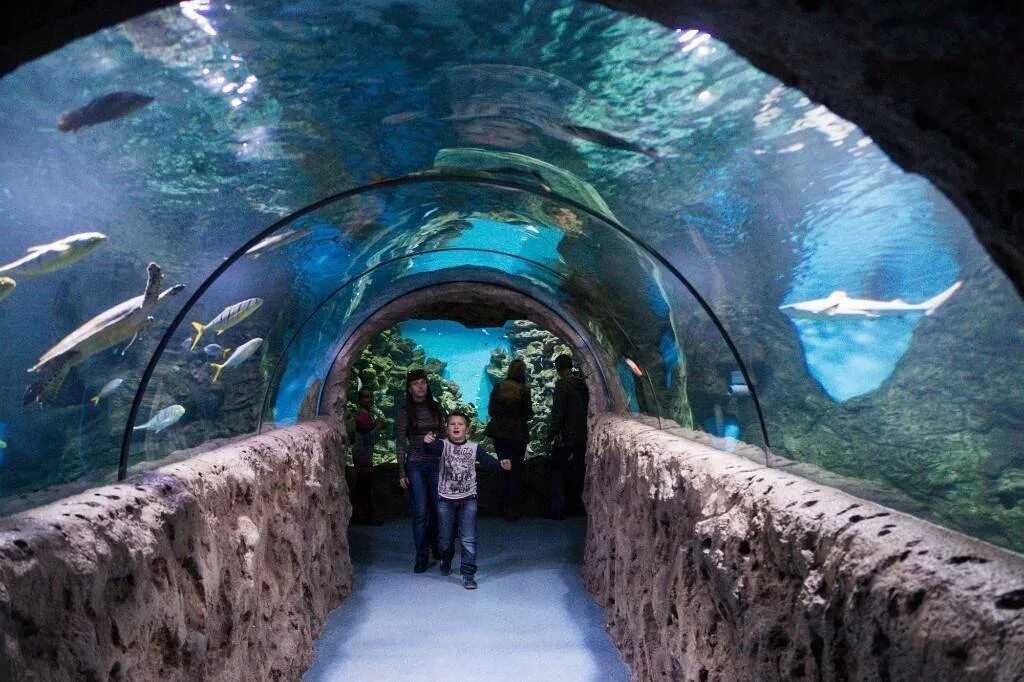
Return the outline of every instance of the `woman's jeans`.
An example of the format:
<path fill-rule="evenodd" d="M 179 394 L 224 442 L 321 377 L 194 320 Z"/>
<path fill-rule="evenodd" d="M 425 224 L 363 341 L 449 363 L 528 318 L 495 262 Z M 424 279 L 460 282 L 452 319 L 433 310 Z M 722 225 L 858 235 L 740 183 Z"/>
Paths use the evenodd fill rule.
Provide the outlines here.
<path fill-rule="evenodd" d="M 473 577 L 476 573 L 476 534 L 477 496 L 473 496 L 462 499 L 453 500 L 438 498 L 438 512 L 439 540 L 443 561 L 450 561 L 454 553 L 453 541 L 454 529 L 457 522 L 461 551 L 460 573 L 465 577 Z"/>
<path fill-rule="evenodd" d="M 406 467 L 413 517 L 413 533 L 416 550 L 416 563 L 426 563 L 429 559 L 430 549 L 437 546 L 437 495 L 439 472 L 439 460 L 431 461 L 407 461 Z"/>
<path fill-rule="evenodd" d="M 503 468 L 501 474 L 502 507 L 507 511 L 517 509 L 520 503 L 521 487 L 527 442 L 516 440 L 493 437 L 494 448 L 498 459 L 507 459 L 511 461 L 512 468 L 506 472 Z"/>

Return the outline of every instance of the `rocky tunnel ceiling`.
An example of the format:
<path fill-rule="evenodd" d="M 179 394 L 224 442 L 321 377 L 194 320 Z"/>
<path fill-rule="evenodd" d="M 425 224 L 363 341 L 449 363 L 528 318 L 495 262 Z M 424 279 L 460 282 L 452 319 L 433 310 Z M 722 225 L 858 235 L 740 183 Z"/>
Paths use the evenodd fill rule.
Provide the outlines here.
<path fill-rule="evenodd" d="M 426 287 L 471 282 L 517 291 L 578 325 L 622 409 L 658 417 L 724 449 L 772 444 L 772 457 L 862 494 L 1012 547 L 1024 534 L 1024 464 L 1018 451 L 1024 402 L 1020 381 L 1024 303 L 995 263 L 1014 276 L 1020 236 L 1013 228 L 1018 120 L 1014 84 L 977 91 L 971 69 L 993 51 L 1016 54 L 988 18 L 961 9 L 904 23 L 895 8 L 865 8 L 856 18 L 808 2 L 765 13 L 726 5 L 645 19 L 569 0 L 335 3 L 258 1 L 241 3 L 183 3 L 89 33 L 154 5 L 65 5 L 48 19 L 7 6 L 8 26 L 35 26 L 6 42 L 9 72 L 0 82 L 0 253 L 27 255 L 0 263 L 0 322 L 16 340 L 0 364 L 0 499 L 45 486 L 95 481 L 215 442 L 301 419 L 324 384 L 346 336 L 394 300 Z M 469 323 L 476 343 L 519 310 L 481 302 L 457 315 L 443 302 L 432 312 Z M 72 37 L 88 35 L 33 61 L 24 60 Z M 989 40 L 950 30 L 974 22 Z M 861 130 L 818 102 L 825 102 L 864 126 Z M 1012 69 L 988 74 L 1014 80 Z"/>
<path fill-rule="evenodd" d="M 602 4 L 656 20 L 667 27 L 699 28 L 717 37 L 756 66 L 857 124 L 898 164 L 933 181 L 968 218 L 980 241 L 1021 292 L 1024 288 L 1024 128 L 1024 46 L 1017 3 L 925 2 L 825 2 L 818 0 L 741 2 L 667 0 L 663 2 L 611 1 Z M 0 7 L 0 75 L 75 39 L 159 7 L 175 4 L 164 0 L 132 0 L 98 3 L 70 0 L 40 4 L 26 0 L 16 0 Z"/>

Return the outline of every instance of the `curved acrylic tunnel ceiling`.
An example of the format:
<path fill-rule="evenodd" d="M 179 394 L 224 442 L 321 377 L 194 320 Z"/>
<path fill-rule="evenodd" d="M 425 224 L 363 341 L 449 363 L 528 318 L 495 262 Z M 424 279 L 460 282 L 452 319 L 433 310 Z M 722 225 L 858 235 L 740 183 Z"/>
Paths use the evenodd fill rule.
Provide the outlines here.
<path fill-rule="evenodd" d="M 1024 305 L 978 245 L 965 221 L 929 183 L 900 171 L 854 126 L 758 71 L 704 33 L 663 27 L 582 2 L 455 3 L 184 3 L 100 32 L 18 69 L 0 80 L 0 252 L 7 264 L 28 247 L 93 230 L 109 238 L 81 260 L 36 277 L 14 273 L 0 315 L 11 343 L 0 365 L 0 492 L 9 503 L 37 488 L 106 480 L 115 475 L 134 391 L 153 360 L 130 448 L 133 464 L 254 431 L 261 420 L 288 423 L 359 322 L 407 292 L 447 282 L 470 281 L 507 286 L 578 322 L 599 353 L 639 366 L 639 384 L 623 363 L 607 376 L 642 397 L 640 407 L 733 448 L 727 435 L 759 446 L 768 432 L 777 463 L 1018 550 L 1024 532 L 1024 461 L 1016 445 L 1024 430 L 1024 390 L 1019 383 Z M 143 293 L 150 260 L 163 268 L 163 289 L 181 281 L 187 289 L 154 304 L 154 321 L 122 355 L 137 327 L 120 324 L 111 350 L 88 341 L 62 363 L 75 366 L 45 409 L 20 403 L 26 384 L 57 369 L 53 361 L 27 375 L 44 353 L 93 316 Z M 192 321 L 209 322 L 223 309 L 253 297 L 263 304 L 218 338 L 206 332 L 196 353 L 183 349 Z M 212 385 L 205 345 L 238 346 L 259 337 L 253 356 Z M 259 256 L 231 257 L 272 226 L 283 242 Z M 766 422 L 762 430 L 750 389 L 755 390 Z M 114 385 L 94 408 L 87 399 Z"/>

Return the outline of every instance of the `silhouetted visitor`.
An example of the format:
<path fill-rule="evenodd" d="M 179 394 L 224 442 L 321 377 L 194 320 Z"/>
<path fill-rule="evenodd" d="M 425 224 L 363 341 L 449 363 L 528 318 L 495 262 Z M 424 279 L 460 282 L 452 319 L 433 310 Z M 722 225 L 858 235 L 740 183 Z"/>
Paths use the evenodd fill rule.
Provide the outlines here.
<path fill-rule="evenodd" d="M 398 407 L 395 430 L 396 454 L 399 470 L 401 488 L 409 490 L 413 517 L 413 533 L 416 553 L 414 571 L 420 574 L 426 570 L 432 550 L 435 559 L 441 558 L 437 545 L 437 497 L 439 466 L 438 454 L 424 452 L 423 436 L 431 432 L 440 432 L 444 423 L 441 409 L 431 392 L 424 370 L 412 370 L 406 376 L 406 402 Z"/>
<path fill-rule="evenodd" d="M 460 571 L 465 589 L 476 589 L 476 529 L 477 503 L 476 462 L 495 468 L 510 469 L 512 465 L 508 459 L 497 460 L 486 452 L 478 443 L 468 441 L 468 415 L 459 411 L 454 411 L 448 416 L 446 428 L 447 438 L 437 439 L 434 433 L 424 435 L 424 450 L 440 459 L 439 485 L 437 490 L 438 498 L 439 542 L 441 553 L 440 573 L 445 576 L 450 575 L 454 549 L 454 529 L 457 524 L 461 550 Z"/>
<path fill-rule="evenodd" d="M 550 518 L 561 519 L 567 514 L 584 513 L 582 498 L 583 484 L 585 477 L 585 460 L 587 436 L 587 418 L 589 399 L 589 391 L 583 378 L 572 371 L 572 357 L 567 354 L 560 354 L 555 361 L 555 367 L 559 377 L 555 383 L 549 430 L 546 439 L 551 445 L 551 455 L 548 461 L 549 491 L 549 507 L 548 514 Z"/>
<path fill-rule="evenodd" d="M 529 438 L 528 422 L 533 418 L 531 391 L 526 383 L 526 363 L 520 359 L 514 359 L 509 366 L 506 379 L 495 385 L 491 392 L 488 405 L 489 422 L 484 433 L 492 438 L 497 456 L 501 459 L 509 459 L 512 464 L 510 471 L 502 472 L 501 493 L 503 515 L 506 520 L 514 521 L 520 518 L 520 497 L 525 455 Z"/>
<path fill-rule="evenodd" d="M 373 474 L 373 460 L 374 448 L 380 431 L 385 425 L 384 417 L 380 410 L 375 406 L 373 392 L 366 387 L 359 391 L 357 399 L 357 408 L 349 420 L 348 429 L 355 475 L 352 497 L 353 509 L 353 522 L 374 524 Z"/>

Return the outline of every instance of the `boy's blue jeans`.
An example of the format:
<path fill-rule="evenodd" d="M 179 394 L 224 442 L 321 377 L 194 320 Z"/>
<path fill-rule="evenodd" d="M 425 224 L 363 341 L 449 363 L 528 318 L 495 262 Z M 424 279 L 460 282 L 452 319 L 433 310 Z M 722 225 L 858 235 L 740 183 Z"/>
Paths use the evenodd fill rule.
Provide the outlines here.
<path fill-rule="evenodd" d="M 408 461 L 406 466 L 413 516 L 413 531 L 417 562 L 425 562 L 429 560 L 430 547 L 436 542 L 436 530 L 431 522 L 436 513 L 439 466 L 439 461 Z"/>
<path fill-rule="evenodd" d="M 453 541 L 454 529 L 457 522 L 461 549 L 461 559 L 460 572 L 465 577 L 473 577 L 476 572 L 476 521 L 478 501 L 476 496 L 453 500 L 438 497 L 439 542 L 443 560 L 450 561 L 454 553 Z"/>

